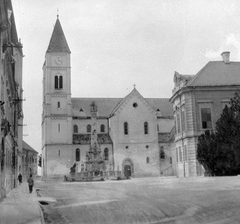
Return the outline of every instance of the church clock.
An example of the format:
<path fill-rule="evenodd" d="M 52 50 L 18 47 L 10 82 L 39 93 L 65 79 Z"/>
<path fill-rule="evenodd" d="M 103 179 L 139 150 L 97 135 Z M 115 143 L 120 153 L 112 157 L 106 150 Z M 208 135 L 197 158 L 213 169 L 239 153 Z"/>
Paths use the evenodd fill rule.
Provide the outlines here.
<path fill-rule="evenodd" d="M 55 64 L 60 65 L 62 64 L 62 58 L 61 57 L 57 57 L 55 60 Z"/>

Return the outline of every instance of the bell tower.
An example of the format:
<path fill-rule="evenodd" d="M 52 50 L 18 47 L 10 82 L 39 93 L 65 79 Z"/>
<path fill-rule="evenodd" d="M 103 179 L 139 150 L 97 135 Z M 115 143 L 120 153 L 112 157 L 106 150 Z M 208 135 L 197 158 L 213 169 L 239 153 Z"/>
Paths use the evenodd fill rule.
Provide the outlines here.
<path fill-rule="evenodd" d="M 57 18 L 48 48 L 45 55 L 45 61 L 43 67 L 43 99 L 42 122 L 42 173 L 43 177 L 49 177 L 52 175 L 65 174 L 69 170 L 67 162 L 68 158 L 71 158 L 72 131 L 71 102 L 71 75 L 70 56 L 71 52 L 68 45 L 58 16 Z"/>

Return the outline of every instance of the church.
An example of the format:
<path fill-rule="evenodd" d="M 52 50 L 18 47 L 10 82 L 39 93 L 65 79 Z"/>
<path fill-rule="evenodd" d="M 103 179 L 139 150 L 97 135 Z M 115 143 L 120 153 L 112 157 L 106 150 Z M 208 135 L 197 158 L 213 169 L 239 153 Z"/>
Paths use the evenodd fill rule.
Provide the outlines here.
<path fill-rule="evenodd" d="M 86 167 L 86 156 L 90 146 L 91 140 L 92 122 L 90 114 L 90 106 L 93 102 L 97 107 L 96 125 L 97 139 L 101 153 L 106 165 L 106 171 L 120 171 L 122 176 L 141 177 L 148 176 L 173 175 L 171 148 L 169 143 L 174 124 L 172 108 L 172 105 L 167 98 L 144 98 L 138 91 L 135 85 L 130 93 L 122 98 L 80 98 L 71 98 L 71 52 L 61 26 L 59 18 L 57 18 L 51 38 L 45 56 L 45 61 L 43 67 L 43 100 L 42 123 L 42 175 L 44 179 L 53 178 L 60 178 L 68 174 L 73 164 L 77 165 L 77 172 L 85 171 Z"/>

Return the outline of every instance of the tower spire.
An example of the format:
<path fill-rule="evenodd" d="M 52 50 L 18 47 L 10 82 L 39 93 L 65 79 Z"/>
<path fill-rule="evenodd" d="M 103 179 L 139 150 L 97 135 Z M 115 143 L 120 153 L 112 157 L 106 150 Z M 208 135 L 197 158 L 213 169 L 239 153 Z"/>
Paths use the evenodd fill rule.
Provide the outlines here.
<path fill-rule="evenodd" d="M 59 15 L 57 13 L 57 18 L 52 35 L 47 51 L 47 53 L 71 53 L 71 52 L 67 43 L 67 41 L 64 34 L 63 30 L 60 23 L 60 20 L 58 19 Z"/>

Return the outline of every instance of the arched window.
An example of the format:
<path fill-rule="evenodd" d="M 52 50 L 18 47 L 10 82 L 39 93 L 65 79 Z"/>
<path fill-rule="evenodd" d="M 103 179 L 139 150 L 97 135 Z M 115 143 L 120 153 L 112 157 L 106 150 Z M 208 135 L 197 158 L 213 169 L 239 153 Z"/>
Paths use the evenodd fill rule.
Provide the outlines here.
<path fill-rule="evenodd" d="M 105 125 L 103 123 L 100 127 L 100 131 L 103 132 L 105 132 Z"/>
<path fill-rule="evenodd" d="M 63 87 L 63 77 L 61 75 L 59 78 L 59 89 L 62 89 Z"/>
<path fill-rule="evenodd" d="M 58 102 L 58 109 L 60 109 L 60 102 Z"/>
<path fill-rule="evenodd" d="M 61 76 L 55 76 L 54 81 L 55 90 L 56 89 L 62 89 L 63 87 L 63 77 Z"/>
<path fill-rule="evenodd" d="M 76 125 L 73 126 L 73 131 L 74 133 L 78 133 L 78 126 Z"/>
<path fill-rule="evenodd" d="M 90 133 L 91 133 L 91 125 L 89 123 L 87 126 L 87 132 Z"/>
<path fill-rule="evenodd" d="M 148 134 L 148 122 L 144 122 L 144 134 Z"/>
<path fill-rule="evenodd" d="M 58 89 L 58 76 L 55 76 L 55 89 Z"/>
<path fill-rule="evenodd" d="M 160 148 L 160 159 L 165 159 L 165 155 L 164 148 L 162 145 Z"/>
<path fill-rule="evenodd" d="M 126 122 L 124 122 L 124 134 L 127 135 L 128 135 L 128 123 Z"/>
<path fill-rule="evenodd" d="M 76 161 L 80 161 L 80 149 L 76 149 Z"/>
<path fill-rule="evenodd" d="M 105 148 L 104 151 L 104 160 L 109 160 L 109 152 L 108 148 Z"/>
<path fill-rule="evenodd" d="M 148 156 L 146 159 L 146 163 L 149 163 L 150 162 L 150 158 Z"/>

